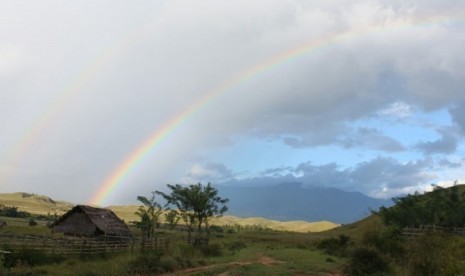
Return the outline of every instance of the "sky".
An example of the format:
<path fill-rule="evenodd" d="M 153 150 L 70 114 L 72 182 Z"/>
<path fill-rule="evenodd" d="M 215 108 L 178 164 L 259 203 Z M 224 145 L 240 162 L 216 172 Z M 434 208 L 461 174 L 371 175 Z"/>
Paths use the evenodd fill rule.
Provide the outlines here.
<path fill-rule="evenodd" d="M 167 184 L 212 183 L 226 185 L 268 185 L 291 182 L 356 191 L 378 198 L 388 198 L 402 194 L 430 189 L 432 183 L 446 186 L 465 182 L 465 27 L 465 1 L 403 0 L 344 1 L 324 0 L 147 1 L 10 1 L 0 0 L 0 174 L 0 193 L 23 191 L 78 203 L 109 204 L 135 203 L 137 195 L 149 195 L 151 191 L 165 189 Z"/>

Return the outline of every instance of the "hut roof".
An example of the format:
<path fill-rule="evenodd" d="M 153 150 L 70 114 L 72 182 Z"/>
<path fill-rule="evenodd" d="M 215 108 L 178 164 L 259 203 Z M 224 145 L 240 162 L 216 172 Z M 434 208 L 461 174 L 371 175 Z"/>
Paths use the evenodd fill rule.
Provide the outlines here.
<path fill-rule="evenodd" d="M 127 225 L 118 217 L 117 217 L 115 213 L 108 209 L 98 208 L 93 207 L 84 205 L 77 205 L 70 210 L 61 217 L 50 226 L 52 227 L 60 223 L 66 219 L 71 213 L 82 211 L 82 213 L 85 213 L 92 223 L 101 231 L 107 235 L 116 236 L 132 236 L 131 232 Z"/>

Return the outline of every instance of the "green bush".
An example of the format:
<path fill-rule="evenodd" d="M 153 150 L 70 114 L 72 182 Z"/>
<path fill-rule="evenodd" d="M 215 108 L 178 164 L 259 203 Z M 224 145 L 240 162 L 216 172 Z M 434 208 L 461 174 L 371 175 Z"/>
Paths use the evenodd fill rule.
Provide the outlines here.
<path fill-rule="evenodd" d="M 241 241 L 235 241 L 227 244 L 227 248 L 234 254 L 242 249 L 247 247 L 247 244 Z"/>
<path fill-rule="evenodd" d="M 201 250 L 202 254 L 207 257 L 218 257 L 223 255 L 223 250 L 222 246 L 218 243 L 212 243 L 202 247 Z"/>
<path fill-rule="evenodd" d="M 47 254 L 42 251 L 38 250 L 33 250 L 26 248 L 21 249 L 17 250 L 11 250 L 8 248 L 4 250 L 11 251 L 11 253 L 4 256 L 3 264 L 6 268 L 10 268 L 15 267 L 19 263 L 30 266 L 59 263 L 66 259 L 63 255 L 51 254 Z"/>
<path fill-rule="evenodd" d="M 28 225 L 31 226 L 37 226 L 37 223 L 34 218 L 30 218 L 28 222 Z"/>
<path fill-rule="evenodd" d="M 401 232 L 399 228 L 393 227 L 385 227 L 377 229 L 370 229 L 365 232 L 362 237 L 362 244 L 367 247 L 374 247 L 380 252 L 389 256 L 400 260 L 404 258 L 406 253 L 404 245 L 404 241 L 400 236 Z"/>
<path fill-rule="evenodd" d="M 339 237 L 337 238 L 329 238 L 322 240 L 317 244 L 317 248 L 324 251 L 326 254 L 343 257 L 347 256 L 350 239 L 351 238 L 345 235 L 339 235 Z"/>
<path fill-rule="evenodd" d="M 365 248 L 359 248 L 353 251 L 349 262 L 345 269 L 345 274 L 354 276 L 359 275 L 390 275 L 390 269 L 389 264 L 382 256 L 379 252 L 373 249 Z"/>
<path fill-rule="evenodd" d="M 216 225 L 211 225 L 213 226 L 209 226 L 211 227 L 209 228 L 211 232 L 219 233 L 223 233 L 224 231 L 223 227 Z"/>
<path fill-rule="evenodd" d="M 183 258 L 192 258 L 196 256 L 196 248 L 195 248 L 188 244 L 182 243 L 178 245 L 173 255 L 178 255 L 182 257 Z"/>
<path fill-rule="evenodd" d="M 424 235 L 416 239 L 411 240 L 408 245 L 409 252 L 407 260 L 408 271 L 410 275 L 462 275 L 465 270 L 465 266 L 462 260 L 465 258 L 464 253 L 457 250 L 456 249 L 457 244 L 465 245 L 463 238 L 453 237 L 437 233 L 429 233 L 431 234 Z"/>
<path fill-rule="evenodd" d="M 141 274 L 143 275 L 149 273 L 160 273 L 164 272 L 163 268 L 162 268 L 160 260 L 161 256 L 161 253 L 157 251 L 146 251 L 136 257 L 131 261 L 129 262 L 127 270 L 128 274 L 133 275 Z"/>
<path fill-rule="evenodd" d="M 164 272 L 172 272 L 176 270 L 180 267 L 180 265 L 176 260 L 171 257 L 167 257 L 169 258 L 165 258 L 160 261 L 160 266 Z"/>

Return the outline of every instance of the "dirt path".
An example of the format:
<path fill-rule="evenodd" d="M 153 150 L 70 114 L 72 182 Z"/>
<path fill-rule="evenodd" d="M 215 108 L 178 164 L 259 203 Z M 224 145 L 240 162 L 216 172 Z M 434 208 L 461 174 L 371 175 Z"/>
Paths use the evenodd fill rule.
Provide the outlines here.
<path fill-rule="evenodd" d="M 261 264 L 269 266 L 272 265 L 286 263 L 283 261 L 277 260 L 265 255 L 261 254 L 257 254 L 256 259 L 252 260 L 236 261 L 225 263 L 210 265 L 180 270 L 171 273 L 163 274 L 164 275 L 184 275 L 199 272 L 206 271 L 217 268 L 224 267 L 233 267 L 249 265 L 254 264 Z M 228 271 L 218 274 L 224 276 L 228 275 Z"/>

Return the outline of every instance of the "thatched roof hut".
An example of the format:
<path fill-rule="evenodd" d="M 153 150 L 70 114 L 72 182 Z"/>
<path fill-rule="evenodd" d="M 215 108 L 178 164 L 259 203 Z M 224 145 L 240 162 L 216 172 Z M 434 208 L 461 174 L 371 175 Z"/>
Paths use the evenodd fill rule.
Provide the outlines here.
<path fill-rule="evenodd" d="M 50 226 L 52 228 L 52 232 L 57 233 L 64 233 L 65 235 L 80 236 L 101 236 L 105 235 L 107 236 L 130 237 L 132 234 L 127 225 L 110 210 L 82 205 L 77 205 L 61 217 Z"/>

